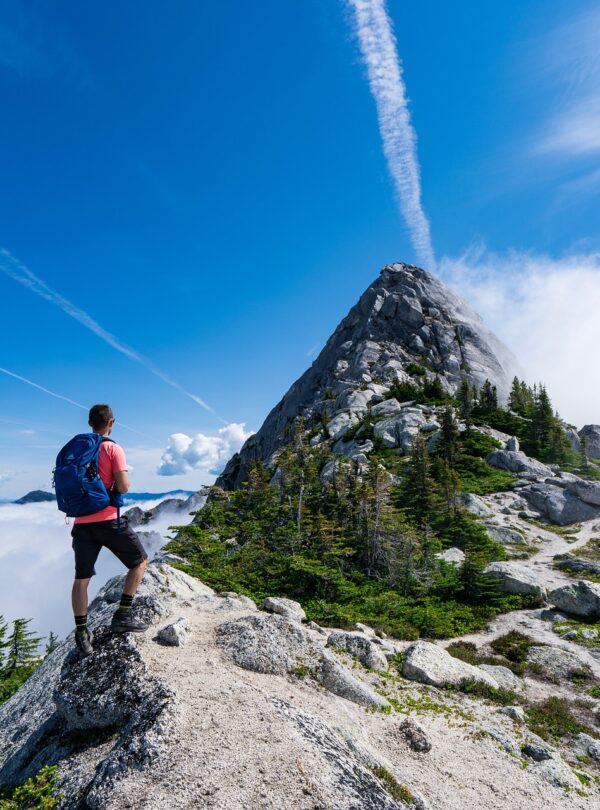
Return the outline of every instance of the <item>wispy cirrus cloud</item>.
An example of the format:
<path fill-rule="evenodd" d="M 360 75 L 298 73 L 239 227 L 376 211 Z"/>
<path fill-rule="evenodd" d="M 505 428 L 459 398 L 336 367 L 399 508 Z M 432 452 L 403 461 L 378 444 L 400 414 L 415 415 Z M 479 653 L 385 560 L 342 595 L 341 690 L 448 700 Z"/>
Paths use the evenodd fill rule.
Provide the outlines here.
<path fill-rule="evenodd" d="M 372 94 L 375 99 L 379 126 L 383 144 L 383 149 L 394 184 L 401 212 L 406 223 L 412 243 L 420 263 L 430 270 L 435 269 L 435 257 L 430 234 L 430 225 L 422 204 L 420 169 L 417 154 L 417 138 L 411 120 L 401 62 L 398 55 L 391 21 L 387 12 L 385 0 L 346 0 L 354 15 L 355 27 Z"/>
<path fill-rule="evenodd" d="M 105 329 L 85 311 L 73 304 L 61 295 L 50 288 L 45 282 L 19 261 L 7 250 L 0 248 L 0 271 L 32 292 L 53 304 L 81 324 L 114 349 L 145 368 L 168 385 L 191 399 L 207 411 L 216 415 L 213 409 L 199 396 L 190 392 L 182 385 L 174 380 L 157 366 L 154 362 L 121 341 L 114 335 Z M 52 394 L 61 398 L 66 399 L 58 395 Z"/>
<path fill-rule="evenodd" d="M 532 137 L 529 148 L 531 154 L 553 159 L 567 165 L 593 160 L 597 167 L 600 156 L 600 10 L 596 4 L 574 14 L 569 8 L 568 18 L 541 37 L 527 44 L 526 69 L 538 97 L 542 88 L 552 101 Z M 587 178 L 595 177 L 588 167 Z"/>

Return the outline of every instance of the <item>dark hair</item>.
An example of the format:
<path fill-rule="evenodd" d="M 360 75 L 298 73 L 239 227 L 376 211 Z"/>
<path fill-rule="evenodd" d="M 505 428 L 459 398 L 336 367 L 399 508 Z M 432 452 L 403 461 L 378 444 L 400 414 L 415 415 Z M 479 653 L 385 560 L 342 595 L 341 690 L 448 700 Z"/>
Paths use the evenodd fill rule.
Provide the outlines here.
<path fill-rule="evenodd" d="M 107 426 L 109 421 L 113 418 L 113 413 L 111 407 L 107 404 L 95 404 L 90 408 L 88 422 L 93 431 L 97 431 L 104 430 Z"/>

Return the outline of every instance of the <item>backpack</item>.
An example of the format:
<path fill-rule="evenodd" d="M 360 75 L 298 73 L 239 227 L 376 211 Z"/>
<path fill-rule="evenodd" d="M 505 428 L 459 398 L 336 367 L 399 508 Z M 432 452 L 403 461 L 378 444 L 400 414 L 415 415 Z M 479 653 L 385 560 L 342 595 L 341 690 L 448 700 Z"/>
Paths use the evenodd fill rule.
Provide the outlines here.
<path fill-rule="evenodd" d="M 66 517 L 77 517 L 89 515 L 99 511 L 110 505 L 116 506 L 118 510 L 118 521 L 120 517 L 120 508 L 123 504 L 122 495 L 113 487 L 107 489 L 99 474 L 98 463 L 100 448 L 103 442 L 113 440 L 93 433 L 75 435 L 59 452 L 53 472 L 53 485 L 56 491 L 57 505 L 59 510 L 65 513 Z"/>

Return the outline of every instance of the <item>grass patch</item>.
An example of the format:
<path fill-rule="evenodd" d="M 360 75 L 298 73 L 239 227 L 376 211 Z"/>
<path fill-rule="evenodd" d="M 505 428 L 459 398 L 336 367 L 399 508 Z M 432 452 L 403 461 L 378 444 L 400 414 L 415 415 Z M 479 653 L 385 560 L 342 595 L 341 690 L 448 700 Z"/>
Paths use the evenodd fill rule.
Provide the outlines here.
<path fill-rule="evenodd" d="M 410 804 L 414 804 L 414 797 L 408 788 L 404 785 L 398 782 L 392 774 L 385 768 L 381 766 L 372 767 L 373 774 L 383 783 L 386 790 L 395 800 Z"/>
<path fill-rule="evenodd" d="M 574 735 L 582 732 L 597 736 L 594 730 L 578 719 L 573 710 L 572 706 L 567 699 L 553 696 L 531 705 L 526 710 L 528 724 L 531 730 L 546 741 L 559 740 L 567 735 Z"/>
<path fill-rule="evenodd" d="M 512 690 L 503 687 L 495 688 L 484 682 L 470 678 L 462 680 L 458 686 L 458 690 L 467 695 L 486 699 L 492 702 L 503 706 L 515 704 L 521 702 L 520 697 Z"/>
<path fill-rule="evenodd" d="M 511 662 L 519 664 L 525 664 L 529 650 L 533 646 L 539 646 L 535 641 L 528 636 L 515 630 L 513 630 L 493 640 L 490 645 L 495 652 L 503 656 Z"/>

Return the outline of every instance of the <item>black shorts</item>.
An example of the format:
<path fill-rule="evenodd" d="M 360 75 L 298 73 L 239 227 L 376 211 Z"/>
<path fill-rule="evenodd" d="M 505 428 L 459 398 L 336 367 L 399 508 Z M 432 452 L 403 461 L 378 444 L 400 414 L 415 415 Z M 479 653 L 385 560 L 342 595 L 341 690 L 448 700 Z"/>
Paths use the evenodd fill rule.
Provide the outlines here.
<path fill-rule="evenodd" d="M 95 573 L 95 563 L 103 546 L 107 548 L 129 569 L 136 567 L 139 563 L 148 558 L 147 554 L 136 532 L 128 526 L 127 516 L 121 516 L 120 521 L 120 528 L 118 529 L 116 519 L 85 523 L 74 524 L 71 532 L 73 549 L 75 554 L 75 579 L 86 579 L 92 577 Z"/>

